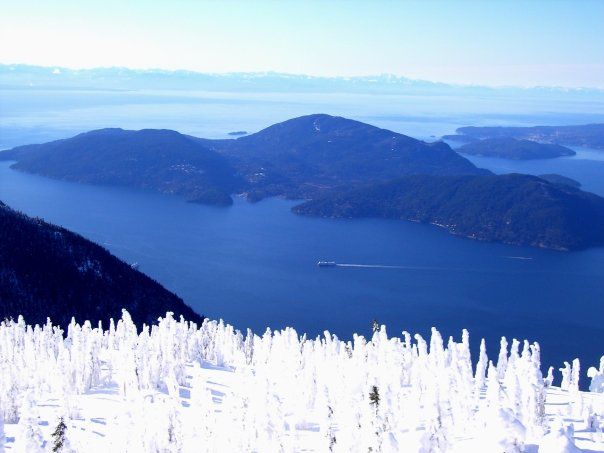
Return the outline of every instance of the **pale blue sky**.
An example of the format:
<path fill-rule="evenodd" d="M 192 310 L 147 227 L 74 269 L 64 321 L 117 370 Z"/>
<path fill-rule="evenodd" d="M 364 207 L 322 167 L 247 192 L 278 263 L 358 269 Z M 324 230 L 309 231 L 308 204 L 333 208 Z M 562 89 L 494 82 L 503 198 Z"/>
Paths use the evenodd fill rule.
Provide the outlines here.
<path fill-rule="evenodd" d="M 124 66 L 136 68 L 188 69 L 205 72 L 268 71 L 334 76 L 390 73 L 415 78 L 446 82 L 491 85 L 513 85 L 604 86 L 604 1 L 577 0 L 573 1 L 422 1 L 382 2 L 378 1 L 232 2 L 172 1 L 0 0 L 0 62 L 83 68 L 103 66 Z"/>

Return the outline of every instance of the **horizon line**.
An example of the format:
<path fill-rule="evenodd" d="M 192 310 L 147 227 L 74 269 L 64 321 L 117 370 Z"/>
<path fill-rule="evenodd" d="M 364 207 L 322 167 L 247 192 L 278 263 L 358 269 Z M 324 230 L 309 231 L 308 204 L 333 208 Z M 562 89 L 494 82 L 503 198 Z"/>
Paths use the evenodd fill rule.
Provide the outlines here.
<path fill-rule="evenodd" d="M 296 77 L 312 79 L 351 81 L 364 79 L 369 82 L 371 78 L 391 78 L 396 80 L 460 88 L 483 88 L 496 90 L 503 89 L 535 90 L 544 89 L 562 91 L 599 91 L 604 92 L 604 86 L 573 86 L 551 85 L 496 85 L 469 83 L 456 83 L 414 78 L 410 78 L 404 75 L 389 73 L 358 75 L 318 75 L 299 73 L 282 72 L 274 70 L 252 71 L 208 72 L 182 68 L 170 69 L 158 67 L 149 67 L 141 68 L 122 66 L 104 66 L 80 67 L 57 65 L 42 65 L 27 63 L 6 63 L 0 61 L 0 66 L 11 67 L 27 67 L 47 69 L 52 71 L 63 70 L 78 72 L 101 70 L 125 70 L 135 72 L 154 72 L 172 74 L 185 73 L 221 77 L 239 75 L 270 76 L 268 75 Z"/>

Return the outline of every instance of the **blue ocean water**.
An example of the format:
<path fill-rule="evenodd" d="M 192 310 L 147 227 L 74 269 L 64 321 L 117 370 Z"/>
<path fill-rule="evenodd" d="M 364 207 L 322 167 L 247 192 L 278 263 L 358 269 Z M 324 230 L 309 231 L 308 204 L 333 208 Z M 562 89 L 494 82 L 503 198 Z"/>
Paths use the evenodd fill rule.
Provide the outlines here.
<path fill-rule="evenodd" d="M 569 99 L 558 95 L 532 97 L 528 94 L 521 98 L 510 99 L 495 92 L 490 96 L 442 96 L 413 94 L 381 95 L 334 93 L 234 93 L 167 91 L 113 91 L 87 90 L 9 89 L 0 87 L 0 150 L 28 143 L 37 143 L 71 136 L 84 131 L 106 127 L 119 127 L 129 129 L 154 128 L 166 128 L 201 137 L 212 138 L 228 138 L 228 132 L 242 130 L 254 132 L 275 123 L 301 115 L 320 113 L 345 116 L 418 138 L 433 140 L 442 135 L 454 133 L 457 127 L 471 125 L 508 125 L 529 126 L 539 124 L 556 125 L 604 122 L 604 97 L 593 100 L 583 97 Z"/>
<path fill-rule="evenodd" d="M 84 185 L 52 180 L 11 170 L 8 162 L 0 162 L 0 199 L 15 208 L 69 228 L 102 245 L 127 262 L 140 262 L 141 270 L 175 292 L 199 312 L 214 318 L 221 318 L 241 329 L 292 326 L 313 336 L 328 330 L 346 339 L 354 332 L 368 334 L 373 318 L 386 325 L 391 335 L 406 330 L 427 335 L 434 325 L 446 335 L 460 336 L 462 327 L 470 330 L 473 347 L 484 336 L 490 357 L 495 358 L 501 335 L 540 342 L 545 365 L 561 366 L 563 361 L 579 357 L 585 367 L 596 364 L 604 350 L 604 248 L 568 253 L 486 243 L 454 237 L 435 227 L 380 219 L 339 220 L 303 218 L 290 213 L 293 202 L 273 198 L 252 205 L 239 198 L 231 208 L 214 208 L 187 203 L 180 198 L 122 188 Z M 455 116 L 441 106 L 430 122 L 427 118 L 432 101 L 421 104 L 422 115 L 411 115 L 408 106 L 396 108 L 388 100 L 365 106 L 367 99 L 331 97 L 322 101 L 303 99 L 236 99 L 228 96 L 207 100 L 205 110 L 198 100 L 167 98 L 160 104 L 156 95 L 133 94 L 137 103 L 124 105 L 123 94 L 105 93 L 59 95 L 52 92 L 30 98 L 15 93 L 4 97 L 0 130 L 3 147 L 68 136 L 79 131 L 105 126 L 174 128 L 195 135 L 220 137 L 232 130 L 251 130 L 300 114 L 323 111 L 361 119 L 423 138 L 451 132 L 458 126 L 468 124 L 466 115 Z M 604 161 L 598 151 L 580 150 L 578 157 L 516 163 L 500 159 L 473 158 L 474 162 L 497 172 L 561 173 L 579 180 L 587 189 L 604 195 Z M 542 122 L 544 114 L 507 113 L 508 117 L 527 125 Z M 316 267 L 317 260 L 332 260 L 342 263 L 389 267 Z M 470 113 L 486 124 L 497 118 L 477 111 Z M 558 116 L 555 122 L 571 121 L 570 116 Z"/>

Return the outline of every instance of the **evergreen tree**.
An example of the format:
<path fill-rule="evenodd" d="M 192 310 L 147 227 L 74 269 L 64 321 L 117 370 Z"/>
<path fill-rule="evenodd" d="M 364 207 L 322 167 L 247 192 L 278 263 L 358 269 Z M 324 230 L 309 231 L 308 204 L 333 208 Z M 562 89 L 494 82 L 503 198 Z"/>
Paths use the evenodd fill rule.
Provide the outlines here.
<path fill-rule="evenodd" d="M 67 426 L 66 425 L 63 417 L 61 417 L 52 435 L 52 452 L 64 452 L 68 451 L 68 443 L 66 437 Z"/>
<path fill-rule="evenodd" d="M 379 331 L 379 324 L 377 320 L 378 319 L 373 319 L 372 324 L 372 333 L 374 334 Z"/>
<path fill-rule="evenodd" d="M 369 395 L 370 403 L 371 404 L 377 409 L 379 405 L 380 401 L 380 397 L 378 387 L 374 385 Z"/>

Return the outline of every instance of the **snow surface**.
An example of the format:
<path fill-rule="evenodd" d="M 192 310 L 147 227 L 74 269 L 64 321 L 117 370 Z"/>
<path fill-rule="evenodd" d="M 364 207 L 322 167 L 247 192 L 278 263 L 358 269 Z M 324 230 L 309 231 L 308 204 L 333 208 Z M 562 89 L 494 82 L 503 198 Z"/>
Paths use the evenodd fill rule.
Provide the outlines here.
<path fill-rule="evenodd" d="M 207 321 L 201 326 L 174 320 L 170 314 L 139 334 L 125 311 L 122 319 L 107 330 L 71 323 L 66 334 L 49 324 L 41 328 L 28 326 L 22 320 L 0 324 L 0 409 L 5 421 L 0 424 L 0 451 L 52 451 L 57 436 L 52 435 L 62 417 L 66 425 L 61 451 L 164 452 L 315 451 L 369 452 L 526 452 L 537 453 L 604 452 L 604 359 L 587 373 L 592 380 L 592 392 L 578 391 L 579 361 L 562 368 L 562 387 L 550 387 L 551 375 L 544 379 L 540 370 L 539 345 L 502 339 L 496 363 L 489 361 L 484 341 L 475 366 L 470 357 L 468 332 L 464 331 L 460 342 L 444 341 L 435 328 L 429 341 L 403 333 L 402 337 L 388 338 L 384 326 L 369 339 L 357 336 L 350 342 L 343 342 L 326 332 L 325 337 L 309 340 L 290 329 L 254 335 L 249 331 L 244 335 L 221 322 Z"/>

